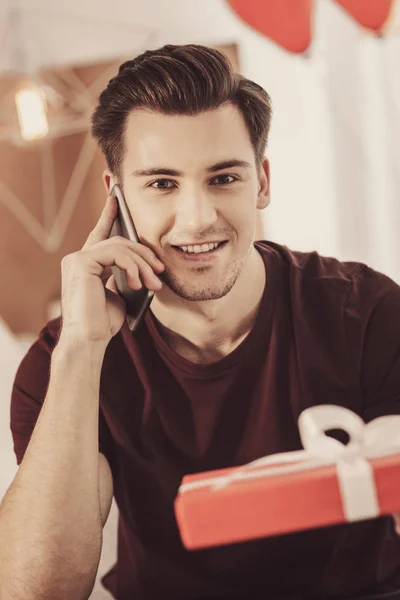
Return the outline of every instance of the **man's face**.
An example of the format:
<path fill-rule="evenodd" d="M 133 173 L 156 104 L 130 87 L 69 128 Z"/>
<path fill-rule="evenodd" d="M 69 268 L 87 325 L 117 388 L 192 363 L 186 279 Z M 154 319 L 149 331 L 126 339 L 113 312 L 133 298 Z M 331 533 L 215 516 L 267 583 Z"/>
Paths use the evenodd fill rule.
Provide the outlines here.
<path fill-rule="evenodd" d="M 230 105 L 215 110 L 204 112 L 196 116 L 171 116 L 148 111 L 133 111 L 128 118 L 125 133 L 125 154 L 122 167 L 124 193 L 141 241 L 152 249 L 165 265 L 165 272 L 160 276 L 172 291 L 186 300 L 195 301 L 218 299 L 227 294 L 239 276 L 253 243 L 256 224 L 257 208 L 264 208 L 269 202 L 268 177 L 268 163 L 257 169 L 252 145 L 242 115 L 236 107 Z M 213 250 L 209 243 L 219 245 Z"/>

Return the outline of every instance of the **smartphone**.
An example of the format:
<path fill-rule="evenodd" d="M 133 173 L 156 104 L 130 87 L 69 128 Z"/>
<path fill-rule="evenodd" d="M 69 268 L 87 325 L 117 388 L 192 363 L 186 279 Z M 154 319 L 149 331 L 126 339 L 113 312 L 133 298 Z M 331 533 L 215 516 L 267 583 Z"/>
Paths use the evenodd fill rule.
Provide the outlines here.
<path fill-rule="evenodd" d="M 137 329 L 148 309 L 154 296 L 154 292 L 145 288 L 142 281 L 142 288 L 138 290 L 132 289 L 128 283 L 125 271 L 116 266 L 111 267 L 115 280 L 117 289 L 126 304 L 129 328 L 133 332 Z M 140 242 L 129 210 L 126 201 L 118 184 L 114 184 L 110 195 L 115 196 L 118 206 L 118 213 L 109 236 L 111 237 L 116 235 L 124 237 L 134 242 Z"/>

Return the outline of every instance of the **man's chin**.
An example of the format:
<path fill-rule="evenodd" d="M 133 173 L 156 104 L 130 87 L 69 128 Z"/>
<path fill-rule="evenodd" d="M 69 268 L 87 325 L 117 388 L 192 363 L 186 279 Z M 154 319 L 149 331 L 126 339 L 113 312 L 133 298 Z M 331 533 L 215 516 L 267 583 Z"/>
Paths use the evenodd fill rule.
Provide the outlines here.
<path fill-rule="evenodd" d="M 193 302 L 199 302 L 219 299 L 227 295 L 232 288 L 236 280 L 236 279 L 228 281 L 221 285 L 221 282 L 204 282 L 203 285 L 195 285 L 191 282 L 186 282 L 174 277 L 170 274 L 165 272 L 162 275 L 162 279 L 165 285 L 175 294 L 186 301 Z"/>
<path fill-rule="evenodd" d="M 200 302 L 205 301 L 216 300 L 221 298 L 225 296 L 229 293 L 230 289 L 226 290 L 221 290 L 220 288 L 210 287 L 191 289 L 187 286 L 173 286 L 167 284 L 171 291 L 178 296 L 184 300 L 191 302 Z"/>

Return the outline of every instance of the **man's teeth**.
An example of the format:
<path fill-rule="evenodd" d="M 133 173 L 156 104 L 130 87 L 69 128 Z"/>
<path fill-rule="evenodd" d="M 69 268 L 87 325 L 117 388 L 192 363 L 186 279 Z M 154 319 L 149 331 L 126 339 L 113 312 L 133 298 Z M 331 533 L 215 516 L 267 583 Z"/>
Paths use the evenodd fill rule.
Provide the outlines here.
<path fill-rule="evenodd" d="M 185 252 L 194 253 L 198 253 L 207 252 L 216 248 L 221 244 L 219 243 L 213 243 L 209 244 L 195 245 L 183 246 L 179 246 L 179 248 Z"/>

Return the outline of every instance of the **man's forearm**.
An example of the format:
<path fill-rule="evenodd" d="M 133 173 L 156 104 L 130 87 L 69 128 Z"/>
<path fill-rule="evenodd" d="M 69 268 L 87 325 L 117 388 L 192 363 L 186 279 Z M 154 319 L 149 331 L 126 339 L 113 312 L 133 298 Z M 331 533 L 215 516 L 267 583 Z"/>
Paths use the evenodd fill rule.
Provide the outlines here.
<path fill-rule="evenodd" d="M 105 349 L 102 345 L 92 342 L 76 344 L 61 338 L 52 355 L 49 387 L 32 437 L 18 472 L 0 506 L 0 599 L 33 599 L 72 600 L 88 597 L 95 581 L 102 545 L 102 528 L 99 497 L 98 450 L 98 422 L 100 373 Z"/>

